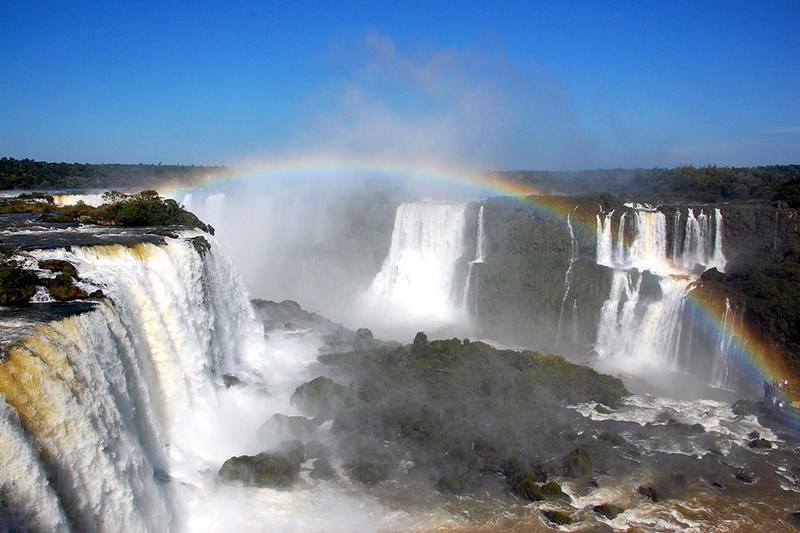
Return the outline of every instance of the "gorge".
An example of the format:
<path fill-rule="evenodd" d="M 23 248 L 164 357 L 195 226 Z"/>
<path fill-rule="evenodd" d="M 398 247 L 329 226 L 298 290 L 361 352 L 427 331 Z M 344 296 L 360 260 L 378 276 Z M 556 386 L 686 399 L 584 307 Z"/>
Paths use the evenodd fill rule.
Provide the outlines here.
<path fill-rule="evenodd" d="M 492 197 L 469 201 L 423 201 L 398 194 L 382 205 L 319 194 L 306 204 L 295 197 L 272 203 L 251 194 L 248 207 L 232 201 L 237 192 L 194 193 L 177 199 L 217 229 L 217 238 L 197 230 L 147 231 L 31 222 L 2 233 L 32 269 L 51 259 L 74 264 L 82 287 L 105 295 L 61 319 L 22 318 L 3 307 L 4 329 L 26 332 L 4 340 L 0 376 L 3 398 L 0 475 L 0 530 L 210 530 L 235 526 L 243 530 L 385 530 L 500 527 L 548 531 L 555 510 L 571 515 L 578 528 L 677 530 L 721 526 L 723 510 L 738 505 L 733 527 L 768 523 L 778 528 L 790 525 L 793 497 L 800 489 L 795 432 L 760 423 L 746 407 L 708 398 L 711 390 L 733 399 L 759 392 L 762 377 L 743 361 L 738 346 L 743 311 L 730 299 L 715 327 L 707 327 L 691 296 L 760 247 L 777 248 L 798 238 L 793 210 L 693 205 L 650 206 L 613 204 L 603 197 Z M 344 423 L 366 413 L 358 402 L 323 416 L 289 398 L 320 373 L 362 391 L 375 389 L 376 374 L 347 374 L 358 357 L 393 365 L 434 365 L 423 376 L 471 380 L 459 402 L 479 428 L 483 422 L 474 406 L 485 402 L 502 431 L 488 443 L 467 432 L 466 471 L 451 472 L 467 492 L 437 491 L 445 472 L 429 469 L 417 444 L 428 432 L 416 422 L 386 446 L 387 481 L 361 486 L 349 473 L 347 449 L 368 457 L 371 449 L 350 445 Z M 619 400 L 579 397 L 550 411 L 544 385 L 535 410 L 510 402 L 531 393 L 520 380 L 480 366 L 480 358 L 507 360 L 516 373 L 553 360 L 531 353 L 496 351 L 476 338 L 566 355 L 624 376 L 627 385 L 654 373 L 696 377 L 690 390 L 673 390 L 679 398 L 634 393 Z M 222 483 L 216 473 L 229 457 L 259 454 L 296 436 L 277 416 L 315 420 L 314 439 L 337 450 L 330 456 L 339 480 L 316 481 L 307 462 L 291 491 Z M 566 496 L 531 504 L 518 482 L 508 491 L 510 450 L 516 449 L 527 467 L 561 486 Z M 404 344 L 377 342 L 366 329 L 354 333 L 285 302 L 280 313 L 266 304 L 251 306 L 249 297 L 292 299 L 356 328 L 366 326 Z M 561 465 L 575 448 L 589 451 L 594 467 L 572 478 Z M 380 381 L 376 393 L 393 407 L 409 394 Z M 460 352 L 471 371 L 463 376 L 442 362 Z M 612 502 L 625 511 L 610 519 L 592 508 Z M 424 329 L 430 337 L 469 337 L 474 340 L 428 341 L 413 334 Z M 548 420 L 540 434 L 530 433 L 540 408 Z M 394 427 L 368 427 L 378 436 Z M 757 450 L 761 438 L 770 444 L 770 451 Z M 268 253 L 249 252 L 259 242 Z M 207 240 L 209 247 L 196 246 L 196 236 Z"/>

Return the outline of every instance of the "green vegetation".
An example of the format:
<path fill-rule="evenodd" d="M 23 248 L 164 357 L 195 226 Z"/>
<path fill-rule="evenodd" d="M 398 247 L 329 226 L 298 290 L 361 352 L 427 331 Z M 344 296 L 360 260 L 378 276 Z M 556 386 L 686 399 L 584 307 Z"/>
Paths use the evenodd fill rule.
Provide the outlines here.
<path fill-rule="evenodd" d="M 219 477 L 226 481 L 238 481 L 248 485 L 262 487 L 288 487 L 292 485 L 299 475 L 300 467 L 303 457 L 288 454 L 261 453 L 254 456 L 243 456 L 233 457 L 225 461 L 219 471 Z"/>
<path fill-rule="evenodd" d="M 782 250 L 777 250 L 770 254 L 753 254 L 741 259 L 723 274 L 714 270 L 706 273 L 696 289 L 698 296 L 719 312 L 721 317 L 725 309 L 726 298 L 732 309 L 736 310 L 745 324 L 751 325 L 750 332 L 768 343 L 778 353 L 782 353 L 791 372 L 795 375 L 800 375 L 800 243 Z"/>
<path fill-rule="evenodd" d="M 155 187 L 168 181 L 177 181 L 188 185 L 202 181 L 210 175 L 225 173 L 224 167 L 183 166 L 177 165 L 151 165 L 56 163 L 2 157 L 0 161 L 0 190 L 63 189 L 98 188 L 118 187 L 135 189 L 145 186 Z"/>
<path fill-rule="evenodd" d="M 5 305 L 9 304 L 26 303 L 36 292 L 36 287 L 39 281 L 35 274 L 21 267 L 18 263 L 11 261 L 0 263 L 0 304 Z"/>
<path fill-rule="evenodd" d="M 560 435 L 569 416 L 562 405 L 591 401 L 617 406 L 626 391 L 620 380 L 565 361 L 564 357 L 496 349 L 484 343 L 455 339 L 430 341 L 421 331 L 410 345 L 395 348 L 382 346 L 369 351 L 319 356 L 333 378 L 319 377 L 299 387 L 292 397 L 292 403 L 319 420 L 333 418 L 333 431 L 339 441 L 339 456 L 353 479 L 370 484 L 392 477 L 398 461 L 391 458 L 401 456 L 413 462 L 416 468 L 437 472 L 436 489 L 447 494 L 469 490 L 485 471 L 506 472 L 511 489 L 524 497 L 557 500 L 568 498 L 556 483 L 546 483 L 547 475 L 524 466 L 539 464 L 546 458 L 563 455 L 575 446 L 564 442 Z M 335 381 L 339 375 L 348 382 L 347 387 Z M 588 455 L 580 457 L 580 464 L 591 463 Z"/>
<path fill-rule="evenodd" d="M 781 165 L 757 167 L 721 167 L 715 166 L 695 167 L 687 165 L 669 169 L 616 169 L 573 172 L 517 171 L 492 173 L 504 178 L 535 186 L 550 193 L 571 194 L 592 194 L 609 193 L 640 201 L 673 201 L 714 202 L 750 201 L 785 202 L 789 207 L 800 208 L 800 165 Z"/>
<path fill-rule="evenodd" d="M 607 503 L 593 506 L 593 511 L 605 517 L 610 520 L 614 519 L 620 514 L 626 510 L 624 508 L 616 505 Z"/>
<path fill-rule="evenodd" d="M 142 226 L 159 226 L 178 225 L 190 228 L 197 228 L 213 234 L 213 229 L 202 222 L 191 212 L 187 211 L 174 200 L 161 198 L 156 190 L 146 190 L 133 194 L 128 194 L 113 190 L 103 194 L 104 204 L 95 207 L 79 202 L 74 205 L 60 207 L 54 206 L 52 197 L 41 193 L 28 194 L 0 201 L 0 214 L 27 213 L 41 213 L 41 220 L 53 222 L 76 222 L 103 225 L 113 225 L 133 227 Z M 199 241 L 193 243 L 200 254 L 204 254 L 208 247 Z"/>
<path fill-rule="evenodd" d="M 113 190 L 103 194 L 105 203 L 97 208 L 80 203 L 75 205 L 56 208 L 52 214 L 43 215 L 43 219 L 56 222 L 81 222 L 105 225 L 134 226 L 154 226 L 177 225 L 200 229 L 213 233 L 213 229 L 204 224 L 193 214 L 182 208 L 175 200 L 161 198 L 155 190 L 147 190 L 134 194 L 127 194 Z"/>

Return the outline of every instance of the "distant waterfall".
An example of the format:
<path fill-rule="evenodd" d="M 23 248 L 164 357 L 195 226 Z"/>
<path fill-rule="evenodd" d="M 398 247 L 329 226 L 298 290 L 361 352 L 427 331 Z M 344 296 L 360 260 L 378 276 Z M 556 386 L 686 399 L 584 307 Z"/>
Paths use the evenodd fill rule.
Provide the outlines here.
<path fill-rule="evenodd" d="M 618 233 L 616 243 L 611 240 L 613 219 L 610 214 L 602 218 L 597 216 L 597 263 L 614 268 L 614 277 L 609 295 L 602 309 L 598 327 L 595 350 L 601 359 L 614 361 L 633 370 L 638 366 L 686 370 L 690 368 L 714 369 L 705 377 L 709 383 L 719 386 L 730 383 L 726 344 L 721 340 L 713 363 L 692 361 L 685 352 L 691 345 L 692 332 L 686 337 L 685 329 L 693 326 L 686 323 L 685 303 L 693 283 L 701 272 L 713 267 L 723 271 L 726 263 L 722 246 L 722 215 L 719 209 L 715 209 L 713 219 L 704 212 L 689 208 L 682 213 L 679 209 L 672 217 L 673 225 L 670 242 L 666 216 L 653 207 L 628 204 L 628 210 L 618 218 Z M 648 281 L 647 297 L 642 296 L 646 270 L 653 275 Z M 680 222 L 685 212 L 685 223 Z"/>
<path fill-rule="evenodd" d="M 485 262 L 485 239 L 484 216 L 484 206 L 480 205 L 478 213 L 476 237 L 476 250 L 475 259 L 469 262 L 465 279 L 463 293 L 463 301 L 462 305 L 463 309 L 475 316 L 477 315 L 477 300 L 475 308 L 470 309 L 470 297 L 472 293 L 473 276 L 474 264 L 481 264 Z M 478 282 L 476 278 L 475 282 L 476 286 Z"/>
<path fill-rule="evenodd" d="M 466 204 L 422 202 L 418 203 L 404 203 L 398 207 L 389 253 L 380 271 L 369 286 L 366 297 L 369 305 L 400 322 L 428 321 L 432 324 L 446 324 L 463 319 L 464 270 L 458 275 L 458 263 L 464 254 L 465 218 Z"/>
<path fill-rule="evenodd" d="M 563 336 L 563 321 L 565 305 L 570 292 L 573 274 L 573 267 L 578 258 L 578 245 L 574 230 L 570 220 L 570 214 L 568 212 L 566 222 L 570 238 L 570 256 L 568 266 L 565 274 L 564 287 L 564 294 L 561 301 L 555 344 L 557 347 Z M 573 312 L 573 329 L 572 342 L 577 342 L 577 326 L 575 312 Z M 577 308 L 577 297 L 573 299 L 573 309 Z"/>
<path fill-rule="evenodd" d="M 486 255 L 485 249 L 486 245 L 485 240 L 484 213 L 484 206 L 481 204 L 478 214 L 478 222 L 476 240 L 476 255 L 474 263 L 484 263 Z"/>
<path fill-rule="evenodd" d="M 740 341 L 736 336 L 735 331 L 740 330 L 743 319 L 743 309 L 733 310 L 729 301 L 726 297 L 724 314 L 715 349 L 712 371 L 712 384 L 718 387 L 733 389 L 740 383 L 741 366 L 734 358 L 733 344 Z"/>
<path fill-rule="evenodd" d="M 609 212 L 601 218 L 600 214 L 596 215 L 597 223 L 597 235 L 596 262 L 601 265 L 607 266 L 611 266 L 615 263 L 612 258 L 613 251 L 612 228 L 612 219 L 614 211 Z"/>
<path fill-rule="evenodd" d="M 203 258 L 187 239 L 168 239 L 164 245 L 100 246 L 30 252 L 37 259 L 64 259 L 75 265 L 84 284 L 102 289 L 106 296 L 93 310 L 41 326 L 9 350 L 0 367 L 0 531 L 169 531 L 179 520 L 166 479 L 198 474 L 195 459 L 219 461 L 232 451 L 218 445 L 219 435 L 230 431 L 216 404 L 224 373 L 258 364 L 265 356 L 263 337 L 238 276 L 211 236 L 212 247 Z"/>

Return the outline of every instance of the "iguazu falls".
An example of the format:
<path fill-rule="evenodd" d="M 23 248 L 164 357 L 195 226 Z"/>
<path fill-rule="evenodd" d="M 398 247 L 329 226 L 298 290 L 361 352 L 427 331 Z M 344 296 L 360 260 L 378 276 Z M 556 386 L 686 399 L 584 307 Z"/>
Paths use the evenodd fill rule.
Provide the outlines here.
<path fill-rule="evenodd" d="M 701 533 L 800 532 L 800 11 L 797 0 L 758 2 L 437 1 L 81 2 L 0 1 L 0 533 L 444 533 Z"/>
<path fill-rule="evenodd" d="M 510 181 L 484 178 L 467 186 L 451 191 L 452 197 L 422 197 L 400 177 L 360 178 L 333 191 L 316 181 L 265 187 L 257 180 L 223 180 L 163 193 L 6 193 L 2 201 L 3 290 L 2 323 L 2 531 L 398 531 L 571 530 L 734 531 L 790 525 L 799 488 L 797 421 L 793 405 L 774 407 L 762 401 L 763 381 L 790 375 L 790 367 L 763 358 L 761 340 L 749 333 L 745 303 L 723 289 L 725 276 L 757 253 L 770 253 L 800 240 L 793 208 L 707 203 L 652 204 L 620 201 L 608 195 L 512 195 Z M 160 225 L 137 223 L 133 214 L 160 217 L 160 208 L 174 216 Z"/>

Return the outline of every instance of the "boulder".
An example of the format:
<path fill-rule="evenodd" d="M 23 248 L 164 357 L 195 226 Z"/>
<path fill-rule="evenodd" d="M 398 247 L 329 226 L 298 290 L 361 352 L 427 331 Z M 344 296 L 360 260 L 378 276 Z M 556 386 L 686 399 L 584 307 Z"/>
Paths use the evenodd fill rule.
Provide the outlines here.
<path fill-rule="evenodd" d="M 218 473 L 220 479 L 227 481 L 238 481 L 250 486 L 263 487 L 283 488 L 290 487 L 296 480 L 299 474 L 301 462 L 297 457 L 291 454 L 269 453 L 260 453 L 254 456 L 241 456 L 233 457 L 225 461 Z"/>
<path fill-rule="evenodd" d="M 335 480 L 338 476 L 335 470 L 328 459 L 324 458 L 318 458 L 313 463 L 311 472 L 309 474 L 312 479 L 323 480 Z"/>
<path fill-rule="evenodd" d="M 602 504 L 593 506 L 593 511 L 601 515 L 610 520 L 614 519 L 620 514 L 626 510 L 624 508 L 613 504 L 606 503 Z"/>
<path fill-rule="evenodd" d="M 648 499 L 654 502 L 659 502 L 660 498 L 655 489 L 652 487 L 639 486 L 637 490 L 639 494 Z"/>
<path fill-rule="evenodd" d="M 342 407 L 347 403 L 348 393 L 347 388 L 326 377 L 321 376 L 296 388 L 290 399 L 290 403 L 313 417 L 331 418 Z"/>
<path fill-rule="evenodd" d="M 312 439 L 316 433 L 317 429 L 316 425 L 310 420 L 302 416 L 288 416 L 281 414 L 274 414 L 258 429 L 257 436 L 261 442 L 273 442 L 286 439 L 291 440 L 298 440 L 306 442 Z"/>
<path fill-rule="evenodd" d="M 558 525 L 569 525 L 573 523 L 573 519 L 569 513 L 563 511 L 555 510 L 542 509 L 541 512 L 544 517 L 552 523 Z"/>
<path fill-rule="evenodd" d="M 590 473 L 592 469 L 592 461 L 588 450 L 581 448 L 576 448 L 565 457 L 563 461 L 563 471 L 565 476 L 570 477 L 579 477 Z"/>
<path fill-rule="evenodd" d="M 448 494 L 458 494 L 462 492 L 463 488 L 461 481 L 459 479 L 449 475 L 444 475 L 439 478 L 436 484 L 436 489 L 440 492 Z"/>

